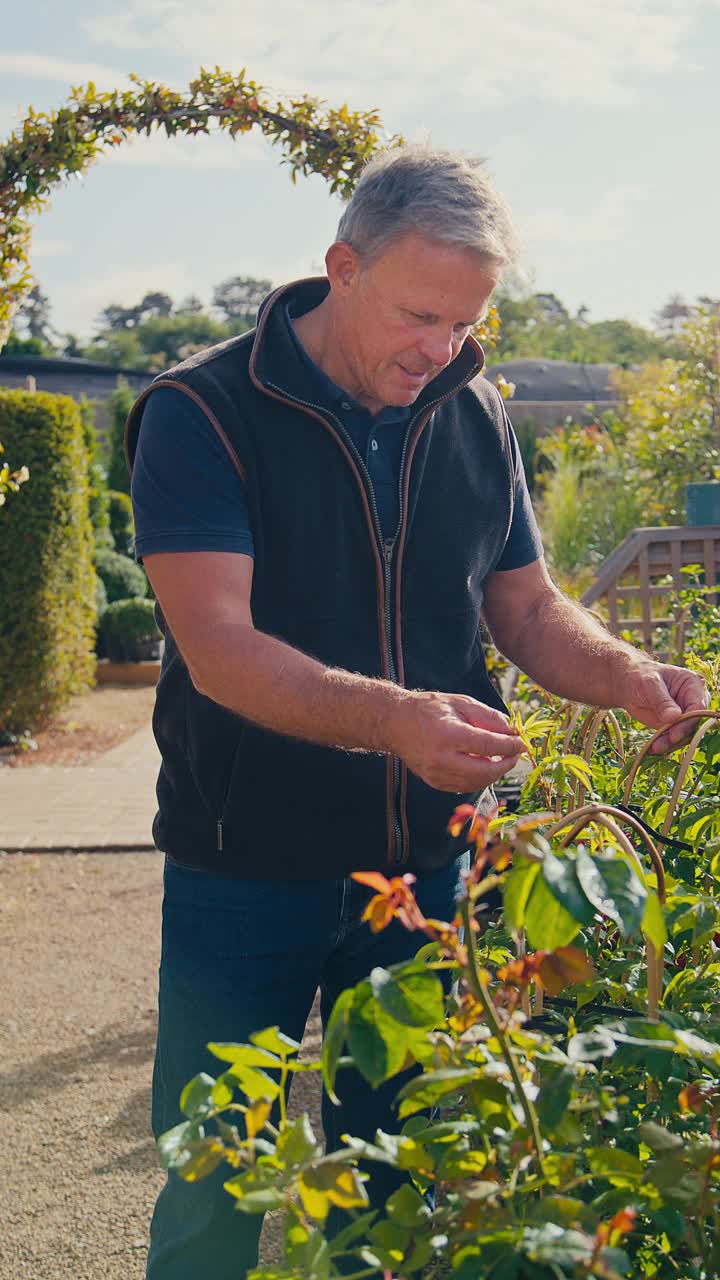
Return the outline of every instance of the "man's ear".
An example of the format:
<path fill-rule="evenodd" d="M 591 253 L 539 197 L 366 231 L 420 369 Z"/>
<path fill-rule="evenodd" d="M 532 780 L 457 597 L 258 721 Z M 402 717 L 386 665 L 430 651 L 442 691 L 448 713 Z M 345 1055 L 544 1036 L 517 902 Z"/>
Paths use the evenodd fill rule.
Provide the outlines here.
<path fill-rule="evenodd" d="M 326 254 L 325 260 L 328 278 L 333 292 L 339 295 L 346 295 L 352 290 L 360 272 L 360 260 L 358 255 L 349 243 L 342 241 L 337 241 L 331 245 Z"/>

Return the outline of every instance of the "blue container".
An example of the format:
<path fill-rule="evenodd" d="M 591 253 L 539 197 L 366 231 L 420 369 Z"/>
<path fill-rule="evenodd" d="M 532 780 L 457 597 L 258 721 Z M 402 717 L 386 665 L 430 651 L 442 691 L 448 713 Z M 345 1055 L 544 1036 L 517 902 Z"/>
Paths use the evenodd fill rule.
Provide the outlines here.
<path fill-rule="evenodd" d="M 687 526 L 704 526 L 715 525 L 720 526 L 720 481 L 692 483 L 686 486 L 687 500 Z"/>

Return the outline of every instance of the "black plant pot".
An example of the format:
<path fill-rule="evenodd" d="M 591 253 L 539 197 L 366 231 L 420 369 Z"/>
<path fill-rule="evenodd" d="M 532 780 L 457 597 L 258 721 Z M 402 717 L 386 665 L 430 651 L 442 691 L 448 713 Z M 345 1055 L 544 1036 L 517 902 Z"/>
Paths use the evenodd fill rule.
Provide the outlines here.
<path fill-rule="evenodd" d="M 126 642 L 108 636 L 105 645 L 108 659 L 113 662 L 136 662 L 152 660 L 157 660 L 162 657 L 163 642 L 162 637 Z"/>

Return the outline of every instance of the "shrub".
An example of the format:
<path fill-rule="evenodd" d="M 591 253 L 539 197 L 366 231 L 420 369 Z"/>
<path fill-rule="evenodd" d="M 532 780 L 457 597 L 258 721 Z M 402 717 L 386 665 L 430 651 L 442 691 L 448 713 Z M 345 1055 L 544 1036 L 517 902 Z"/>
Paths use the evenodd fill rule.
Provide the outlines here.
<path fill-rule="evenodd" d="M 11 732 L 37 726 L 70 697 L 91 685 L 94 677 L 93 632 L 95 617 L 95 575 L 92 562 L 93 534 L 88 512 L 88 469 L 81 416 L 75 401 L 64 395 L 0 389 L 0 436 L 13 457 L 21 455 L 33 478 L 20 500 L 7 504 L 0 522 L 0 729 Z"/>
<path fill-rule="evenodd" d="M 130 555 L 132 541 L 134 534 L 134 523 L 131 499 L 127 493 L 115 490 L 109 490 L 109 522 L 115 551 L 124 555 Z"/>
<path fill-rule="evenodd" d="M 126 556 L 110 550 L 100 550 L 96 556 L 96 569 L 105 586 L 109 603 L 134 597 L 144 597 L 147 593 L 147 580 L 143 569 Z"/>
<path fill-rule="evenodd" d="M 118 600 L 108 605 L 103 616 L 101 628 L 102 638 L 108 657 L 114 660 L 137 660 L 141 658 L 154 656 L 158 641 L 163 638 L 155 620 L 153 602 L 145 598 L 130 598 Z"/>
<path fill-rule="evenodd" d="M 642 523 L 643 512 L 636 493 L 628 481 L 625 456 L 621 441 L 614 435 L 612 427 L 602 429 L 597 423 L 583 428 L 572 424 L 539 441 L 538 458 L 543 468 L 537 477 L 542 499 L 538 505 L 538 515 L 549 565 L 560 581 L 574 578 L 576 587 L 582 587 L 584 569 L 590 581 L 594 570 L 630 530 Z"/>
<path fill-rule="evenodd" d="M 83 397 L 79 405 L 83 429 L 84 441 L 87 457 L 89 492 L 89 513 L 97 548 L 112 548 L 113 542 L 110 526 L 109 497 L 105 471 L 100 461 L 99 447 L 94 425 L 95 403 Z"/>
<path fill-rule="evenodd" d="M 127 417 L 134 402 L 135 396 L 125 379 L 119 377 L 117 385 L 107 401 L 110 413 L 109 446 L 109 457 L 107 478 L 109 489 L 130 494 L 130 479 L 124 451 L 124 434 Z"/>

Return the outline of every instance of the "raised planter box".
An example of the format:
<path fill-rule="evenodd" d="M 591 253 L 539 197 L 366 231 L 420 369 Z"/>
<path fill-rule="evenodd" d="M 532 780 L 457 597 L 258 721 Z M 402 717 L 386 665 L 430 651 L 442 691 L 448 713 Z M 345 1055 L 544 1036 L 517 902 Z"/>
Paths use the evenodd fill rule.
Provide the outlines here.
<path fill-rule="evenodd" d="M 159 677 L 161 665 L 160 659 L 134 662 L 115 662 L 108 659 L 99 659 L 96 668 L 96 677 L 98 685 L 107 683 L 133 685 L 155 685 Z"/>

